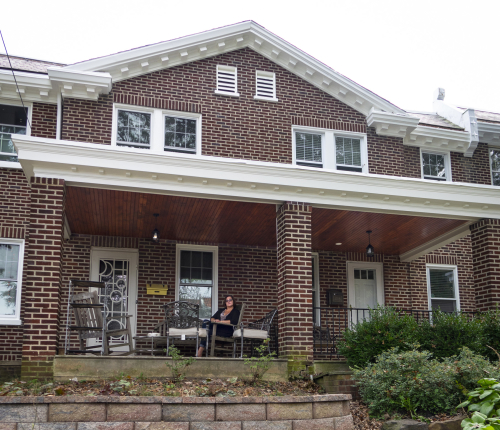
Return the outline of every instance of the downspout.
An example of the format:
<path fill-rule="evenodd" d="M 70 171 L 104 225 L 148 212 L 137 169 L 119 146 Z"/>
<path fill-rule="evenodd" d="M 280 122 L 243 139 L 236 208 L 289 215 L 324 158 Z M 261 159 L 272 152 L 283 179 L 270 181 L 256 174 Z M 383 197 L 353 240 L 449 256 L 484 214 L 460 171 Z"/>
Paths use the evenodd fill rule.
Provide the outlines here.
<path fill-rule="evenodd" d="M 62 119 L 62 95 L 60 91 L 59 91 L 57 95 L 57 113 L 56 134 L 56 138 L 57 140 L 61 140 Z"/>

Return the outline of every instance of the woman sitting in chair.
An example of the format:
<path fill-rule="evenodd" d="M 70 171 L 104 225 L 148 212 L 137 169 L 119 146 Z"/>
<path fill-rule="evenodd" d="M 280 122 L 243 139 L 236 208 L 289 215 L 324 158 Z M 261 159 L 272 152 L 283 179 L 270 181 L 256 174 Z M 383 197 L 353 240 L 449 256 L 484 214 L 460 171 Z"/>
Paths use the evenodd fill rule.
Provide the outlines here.
<path fill-rule="evenodd" d="M 224 300 L 223 307 L 220 309 L 212 316 L 210 325 L 207 329 L 207 339 L 200 342 L 200 346 L 198 350 L 197 357 L 202 357 L 210 339 L 212 332 L 213 322 L 218 323 L 216 335 L 218 337 L 231 337 L 233 334 L 233 326 L 228 326 L 226 327 L 222 324 L 230 324 L 235 325 L 238 323 L 240 312 L 236 307 L 235 301 L 233 295 L 227 295 Z"/>

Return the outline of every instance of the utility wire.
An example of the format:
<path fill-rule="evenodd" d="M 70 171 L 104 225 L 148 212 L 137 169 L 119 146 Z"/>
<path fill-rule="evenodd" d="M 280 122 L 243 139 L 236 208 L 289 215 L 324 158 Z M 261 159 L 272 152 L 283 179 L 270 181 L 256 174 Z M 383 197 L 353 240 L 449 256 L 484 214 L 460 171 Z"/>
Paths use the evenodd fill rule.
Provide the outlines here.
<path fill-rule="evenodd" d="M 8 60 L 16 86 L 23 108 L 23 110 L 25 114 L 28 125 L 29 124 L 31 130 L 31 124 L 28 117 L 26 108 L 25 107 L 17 81 L 11 62 L 6 46 L 1 30 L 0 29 L 0 34 L 3 44 Z"/>

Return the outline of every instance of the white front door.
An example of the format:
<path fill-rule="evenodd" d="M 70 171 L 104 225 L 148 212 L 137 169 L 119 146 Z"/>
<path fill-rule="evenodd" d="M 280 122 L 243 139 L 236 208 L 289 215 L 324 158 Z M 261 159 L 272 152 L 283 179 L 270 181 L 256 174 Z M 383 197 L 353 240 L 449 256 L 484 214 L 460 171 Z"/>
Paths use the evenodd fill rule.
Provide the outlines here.
<path fill-rule="evenodd" d="M 384 304 L 383 267 L 383 263 L 355 262 L 347 262 L 348 272 L 348 303 L 352 313 L 352 322 L 355 323 L 364 319 L 369 319 L 369 309 L 375 308 L 380 304 Z"/>
<path fill-rule="evenodd" d="M 135 335 L 136 331 L 137 311 L 137 284 L 138 250 L 128 249 L 100 248 L 92 248 L 91 253 L 91 281 L 106 281 L 108 286 L 106 290 L 98 290 L 100 301 L 104 303 L 105 295 L 108 300 L 107 321 L 107 325 L 108 329 L 118 329 L 124 327 L 126 320 L 125 318 L 112 318 L 122 315 L 133 315 L 130 319 L 132 334 Z M 123 337 L 111 338 L 111 344 L 116 344 L 123 343 Z M 91 339 L 91 345 L 95 345 L 99 343 L 95 339 Z M 118 351 L 124 348 L 117 348 L 113 351 Z"/>

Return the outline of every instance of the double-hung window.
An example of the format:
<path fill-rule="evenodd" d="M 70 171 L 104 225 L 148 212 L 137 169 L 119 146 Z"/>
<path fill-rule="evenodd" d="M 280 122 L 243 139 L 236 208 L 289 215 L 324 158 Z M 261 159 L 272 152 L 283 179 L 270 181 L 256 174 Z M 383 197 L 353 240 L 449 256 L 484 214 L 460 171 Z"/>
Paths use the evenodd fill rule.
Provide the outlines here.
<path fill-rule="evenodd" d="M 500 149 L 491 149 L 490 152 L 491 171 L 492 181 L 492 185 L 499 186 L 500 186 Z"/>
<path fill-rule="evenodd" d="M 17 156 L 11 137 L 12 134 L 27 134 L 28 123 L 27 119 L 29 114 L 29 108 L 15 105 L 0 104 L 0 161 L 14 162 L 18 161 Z"/>
<path fill-rule="evenodd" d="M 177 267 L 176 300 L 183 300 L 200 305 L 200 318 L 210 318 L 213 313 L 217 310 L 217 247 L 210 246 L 188 245 L 177 245 Z"/>
<path fill-rule="evenodd" d="M 434 310 L 439 309 L 444 312 L 454 312 L 460 310 L 457 270 L 457 266 L 439 265 L 427 265 L 427 277 L 429 304 L 429 309 Z"/>
<path fill-rule="evenodd" d="M 441 153 L 429 152 L 422 150 L 421 153 L 421 160 L 422 178 L 427 179 L 441 181 L 450 181 L 451 177 L 450 162 L 449 153 Z"/>
<path fill-rule="evenodd" d="M 164 154 L 168 152 L 173 152 L 193 154 L 201 154 L 201 115 L 188 112 L 183 112 L 124 105 L 115 105 L 113 127 L 113 137 L 112 144 L 121 147 L 143 150 L 158 154 Z"/>
<path fill-rule="evenodd" d="M 0 239 L 0 324 L 6 324 L 17 325 L 21 324 L 20 317 L 21 285 L 24 249 L 24 241 L 16 239 Z"/>
<path fill-rule="evenodd" d="M 293 163 L 296 165 L 309 167 L 322 168 L 330 170 L 349 171 L 363 173 L 368 173 L 366 135 L 361 133 L 351 133 L 335 130 L 295 126 L 292 128 L 293 148 Z"/>

